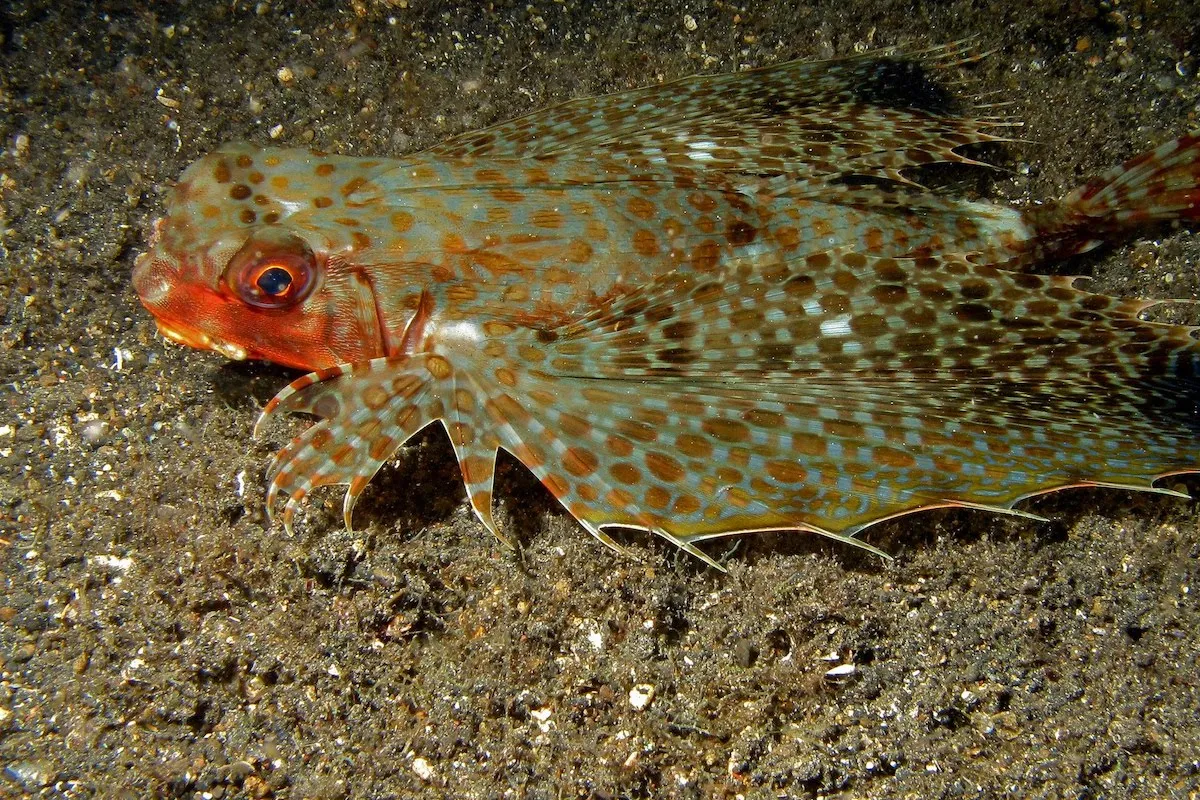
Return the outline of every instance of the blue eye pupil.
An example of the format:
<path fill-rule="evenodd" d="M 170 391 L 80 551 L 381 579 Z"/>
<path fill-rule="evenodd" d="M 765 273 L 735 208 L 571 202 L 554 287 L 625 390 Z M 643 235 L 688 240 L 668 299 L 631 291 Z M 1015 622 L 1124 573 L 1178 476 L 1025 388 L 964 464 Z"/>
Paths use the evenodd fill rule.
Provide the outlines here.
<path fill-rule="evenodd" d="M 292 282 L 292 276 L 287 270 L 280 267 L 272 267 L 263 271 L 256 281 L 257 287 L 268 296 L 276 297 L 286 293 Z"/>

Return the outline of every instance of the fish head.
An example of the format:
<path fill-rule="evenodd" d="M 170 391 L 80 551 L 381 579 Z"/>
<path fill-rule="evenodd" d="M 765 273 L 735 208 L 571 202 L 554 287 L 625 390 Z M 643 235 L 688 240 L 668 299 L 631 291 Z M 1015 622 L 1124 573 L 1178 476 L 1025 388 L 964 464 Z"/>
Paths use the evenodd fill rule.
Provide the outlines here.
<path fill-rule="evenodd" d="M 232 143 L 190 165 L 170 191 L 164 217 L 152 223 L 148 250 L 136 259 L 132 283 L 142 303 L 153 315 L 160 333 L 175 343 L 214 351 L 234 360 L 257 359 L 310 371 L 390 354 L 372 277 L 353 256 L 371 242 L 361 226 L 375 200 L 370 181 L 364 176 L 375 164 L 303 149 L 267 149 Z"/>

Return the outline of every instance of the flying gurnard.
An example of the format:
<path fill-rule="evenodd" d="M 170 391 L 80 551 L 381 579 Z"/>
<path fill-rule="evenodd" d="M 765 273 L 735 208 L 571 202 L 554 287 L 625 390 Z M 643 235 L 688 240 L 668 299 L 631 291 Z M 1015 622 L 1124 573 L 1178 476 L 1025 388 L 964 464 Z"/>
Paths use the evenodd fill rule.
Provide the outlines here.
<path fill-rule="evenodd" d="M 932 507 L 965 507 L 1011 513 L 1024 498 L 1070 486 L 1109 486 L 1147 490 L 1163 475 L 1200 470 L 1200 348 L 1191 328 L 1142 320 L 1151 303 L 1084 292 L 1069 278 L 1032 274 L 1032 265 L 1072 255 L 1150 221 L 1200 219 L 1200 135 L 1184 135 L 1091 180 L 1064 199 L 1023 210 L 965 199 L 921 185 L 931 165 L 977 165 L 965 147 L 1003 140 L 1003 119 L 964 106 L 942 87 L 942 77 L 970 57 L 952 45 L 908 55 L 880 54 L 707 76 L 570 102 L 397 159 L 344 157 L 311 150 L 228 145 L 192 164 L 175 185 L 133 274 L 134 287 L 167 339 L 237 359 L 260 359 L 310 371 L 270 400 L 259 422 L 283 412 L 306 412 L 322 418 L 279 452 L 269 470 L 267 504 L 290 526 L 299 501 L 320 485 L 346 484 L 344 519 L 377 470 L 415 433 L 439 421 L 450 437 L 475 516 L 499 536 L 492 512 L 495 459 L 503 448 L 534 474 L 587 530 L 610 546 L 612 527 L 650 530 L 709 562 L 697 541 L 761 530 L 803 530 L 848 541 L 874 522 Z"/>

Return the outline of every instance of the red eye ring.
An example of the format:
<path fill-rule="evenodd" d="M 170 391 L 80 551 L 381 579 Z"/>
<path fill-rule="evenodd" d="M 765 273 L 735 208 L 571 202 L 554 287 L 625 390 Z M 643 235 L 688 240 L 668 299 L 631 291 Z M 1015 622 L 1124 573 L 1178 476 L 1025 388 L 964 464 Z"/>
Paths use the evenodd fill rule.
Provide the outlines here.
<path fill-rule="evenodd" d="M 231 258 L 226 270 L 226 283 L 239 299 L 251 306 L 267 309 L 288 308 L 302 301 L 310 294 L 316 283 L 317 271 L 316 260 L 311 249 L 303 239 L 292 234 L 268 229 L 258 232 Z"/>

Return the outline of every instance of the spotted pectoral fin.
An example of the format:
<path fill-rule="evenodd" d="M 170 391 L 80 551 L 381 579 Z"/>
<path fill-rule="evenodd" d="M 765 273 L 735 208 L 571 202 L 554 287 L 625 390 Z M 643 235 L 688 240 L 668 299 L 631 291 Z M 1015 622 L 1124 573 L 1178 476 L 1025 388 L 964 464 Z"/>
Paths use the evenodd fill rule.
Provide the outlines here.
<path fill-rule="evenodd" d="M 1014 274 L 949 258 L 881 259 L 848 251 L 786 263 L 734 264 L 717 280 L 674 275 L 646 284 L 580 320 L 537 335 L 547 355 L 505 395 L 520 407 L 505 443 L 591 531 L 617 525 L 655 530 L 686 544 L 745 531 L 795 529 L 847 538 L 882 520 L 932 507 L 962 507 L 1009 513 L 1026 497 L 1073 486 L 1102 485 L 1153 491 L 1158 476 L 1200 468 L 1200 348 L 1187 327 L 1150 324 L 1136 317 L 1144 304 L 1080 292 L 1066 279 Z"/>
<path fill-rule="evenodd" d="M 255 436 L 277 413 L 304 412 L 323 417 L 277 453 L 268 470 L 267 509 L 273 519 L 279 497 L 287 498 L 282 520 L 289 531 L 298 505 L 315 487 L 343 484 L 348 486 L 343 506 L 344 522 L 350 528 L 353 505 L 382 464 L 418 431 L 437 419 L 438 408 L 430 402 L 429 384 L 424 369 L 410 358 L 382 358 L 360 364 L 340 366 L 303 376 L 276 395 L 264 409 L 255 426 Z"/>

